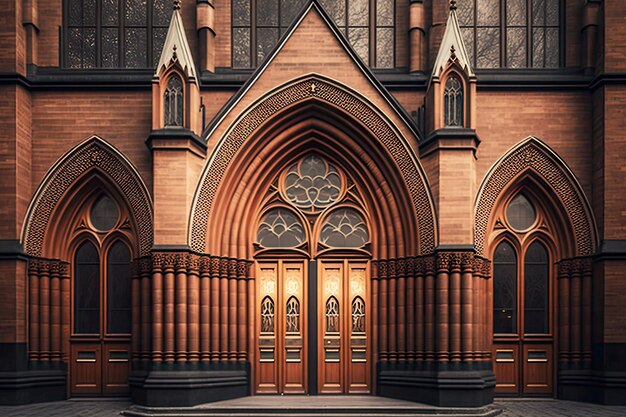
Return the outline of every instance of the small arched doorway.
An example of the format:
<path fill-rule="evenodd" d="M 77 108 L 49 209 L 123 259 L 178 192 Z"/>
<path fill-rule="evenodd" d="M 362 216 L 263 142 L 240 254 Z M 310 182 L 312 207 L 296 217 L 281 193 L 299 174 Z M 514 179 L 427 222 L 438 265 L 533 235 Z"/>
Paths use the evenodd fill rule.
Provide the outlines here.
<path fill-rule="evenodd" d="M 310 152 L 283 168 L 272 184 L 261 206 L 254 246 L 256 250 L 257 286 L 255 305 L 256 323 L 256 373 L 254 387 L 255 393 L 371 393 L 371 338 L 369 306 L 369 283 L 370 231 L 366 206 L 354 181 L 324 155 Z"/>

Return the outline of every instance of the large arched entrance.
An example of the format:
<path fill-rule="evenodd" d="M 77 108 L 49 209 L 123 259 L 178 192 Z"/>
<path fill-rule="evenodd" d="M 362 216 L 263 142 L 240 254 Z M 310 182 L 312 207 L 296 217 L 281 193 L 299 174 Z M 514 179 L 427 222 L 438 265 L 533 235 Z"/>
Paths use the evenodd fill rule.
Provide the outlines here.
<path fill-rule="evenodd" d="M 272 184 L 262 207 L 255 240 L 257 273 L 256 320 L 257 354 L 255 390 L 259 393 L 369 393 L 371 389 L 371 339 L 369 285 L 370 236 L 366 206 L 354 181 L 324 156 L 317 153 L 309 153 L 283 169 Z"/>

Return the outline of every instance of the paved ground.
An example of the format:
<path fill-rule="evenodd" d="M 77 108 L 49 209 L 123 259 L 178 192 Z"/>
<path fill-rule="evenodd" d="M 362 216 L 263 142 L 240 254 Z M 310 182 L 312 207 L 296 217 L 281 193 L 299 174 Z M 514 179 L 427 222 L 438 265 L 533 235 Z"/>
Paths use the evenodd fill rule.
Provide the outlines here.
<path fill-rule="evenodd" d="M 626 406 L 604 406 L 585 403 L 551 400 L 497 400 L 495 404 L 503 409 L 502 417 L 626 417 Z M 0 416 L 5 417 L 110 417 L 118 416 L 120 412 L 131 404 L 126 401 L 69 400 L 67 401 L 20 406 L 0 406 Z"/>

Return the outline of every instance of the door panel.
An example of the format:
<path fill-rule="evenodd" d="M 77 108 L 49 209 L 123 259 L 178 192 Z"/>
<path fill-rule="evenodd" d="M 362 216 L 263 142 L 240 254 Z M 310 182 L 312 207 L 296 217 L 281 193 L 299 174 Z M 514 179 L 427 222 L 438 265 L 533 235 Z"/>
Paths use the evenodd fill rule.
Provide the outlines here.
<path fill-rule="evenodd" d="M 72 344 L 71 349 L 71 357 L 72 367 L 71 365 L 72 382 L 71 391 L 73 395 L 92 395 L 101 393 L 101 348 L 100 344 L 79 343 L 81 344 Z"/>
<path fill-rule="evenodd" d="M 524 347 L 524 362 L 523 385 L 523 394 L 548 395 L 552 393 L 552 369 L 553 365 L 550 359 L 552 356 L 552 346 L 545 344 L 526 344 Z"/>
<path fill-rule="evenodd" d="M 519 355 L 518 342 L 514 344 L 494 344 L 494 350 L 493 355 L 495 363 L 494 364 L 494 372 L 496 376 L 496 383 L 495 394 L 517 394 L 519 391 L 519 386 L 518 382 L 519 376 Z"/>
<path fill-rule="evenodd" d="M 319 393 L 342 393 L 343 370 L 342 366 L 346 359 L 342 360 L 343 353 L 342 346 L 342 335 L 345 331 L 345 318 L 346 310 L 344 301 L 344 276 L 344 267 L 343 262 L 321 262 L 318 290 L 319 298 L 318 310 L 320 334 L 318 340 L 319 351 L 318 362 L 320 366 L 319 371 Z"/>
<path fill-rule="evenodd" d="M 129 392 L 129 386 L 128 382 L 130 367 L 130 345 L 122 343 L 118 344 L 104 344 L 103 379 L 103 394 L 110 395 L 127 395 Z"/>
<path fill-rule="evenodd" d="M 346 361 L 348 365 L 347 373 L 348 379 L 348 393 L 370 393 L 369 382 L 370 367 L 368 335 L 369 304 L 367 302 L 367 263 L 363 262 L 348 262 L 349 292 L 350 296 L 349 301 L 350 311 L 350 315 L 346 317 L 348 321 L 348 327 L 350 334 L 349 349 Z"/>
<path fill-rule="evenodd" d="M 282 307 L 284 312 L 281 316 L 284 333 L 281 359 L 283 372 L 283 393 L 305 393 L 306 379 L 306 372 L 304 356 L 304 333 L 303 324 L 307 322 L 304 306 L 304 299 L 305 275 L 303 262 L 283 262 L 282 267 L 283 285 L 279 285 L 282 291 Z"/>

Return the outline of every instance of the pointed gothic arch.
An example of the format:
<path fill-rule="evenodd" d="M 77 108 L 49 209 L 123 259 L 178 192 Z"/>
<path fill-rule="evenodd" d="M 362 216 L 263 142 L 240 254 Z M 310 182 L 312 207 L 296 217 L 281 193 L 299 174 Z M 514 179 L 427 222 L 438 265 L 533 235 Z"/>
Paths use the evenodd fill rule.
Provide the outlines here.
<path fill-rule="evenodd" d="M 153 214 L 151 198 L 147 189 L 137 170 L 128 159 L 109 143 L 97 136 L 93 136 L 71 149 L 52 166 L 42 181 L 33 198 L 27 212 L 22 238 L 23 245 L 27 254 L 36 257 L 43 256 L 46 236 L 49 231 L 54 214 L 69 192 L 78 192 L 78 189 L 84 189 L 86 185 L 97 183 L 118 200 L 122 199 L 127 206 L 137 234 L 137 257 L 147 256 L 152 246 L 153 238 Z"/>
<path fill-rule="evenodd" d="M 547 145 L 536 137 L 529 137 L 516 145 L 498 160 L 494 164 L 483 180 L 476 197 L 474 234 L 477 253 L 486 255 L 490 230 L 493 220 L 493 213 L 506 196 L 528 185 L 528 181 L 534 182 L 533 186 L 527 188 L 548 197 L 554 216 L 554 223 L 562 223 L 559 227 L 561 233 L 570 234 L 573 242 L 572 247 L 562 246 L 561 258 L 593 255 L 597 244 L 597 233 L 590 205 L 581 187 L 573 173 L 562 159 Z"/>
<path fill-rule="evenodd" d="M 248 194 L 246 204 L 237 205 L 231 198 L 242 198 L 234 188 L 241 184 L 255 184 L 260 189 L 268 187 L 271 180 L 263 176 L 276 170 L 313 148 L 320 152 L 358 178 L 367 178 L 372 186 L 368 192 L 386 224 L 380 224 L 377 230 L 389 240 L 398 239 L 390 245 L 402 250 L 394 252 L 394 256 L 406 256 L 432 252 L 436 244 L 436 219 L 432 199 L 424 172 L 411 146 L 392 123 L 357 93 L 333 81 L 316 75 L 298 79 L 271 92 L 254 103 L 235 121 L 216 146 L 206 166 L 197 188 L 190 219 L 190 245 L 194 250 L 223 253 L 235 248 L 237 253 L 228 256 L 249 257 L 247 249 L 236 249 L 240 242 L 250 241 L 249 237 L 237 236 L 243 230 L 241 222 L 230 220 L 223 221 L 228 214 L 223 207 L 238 207 L 235 216 L 240 220 L 252 217 L 245 206 L 253 205 Z M 209 234 L 227 237 L 220 245 L 211 245 Z M 401 175 L 385 175 L 384 172 L 395 172 Z M 392 202 L 386 202 L 388 195 L 393 195 Z M 239 229 L 231 231 L 230 225 L 235 225 Z M 227 231 L 233 236 L 227 236 L 220 231 Z M 382 191 L 374 184 L 383 184 Z M 222 199 L 224 190 L 230 190 Z M 211 228 L 215 224 L 219 230 Z"/>

